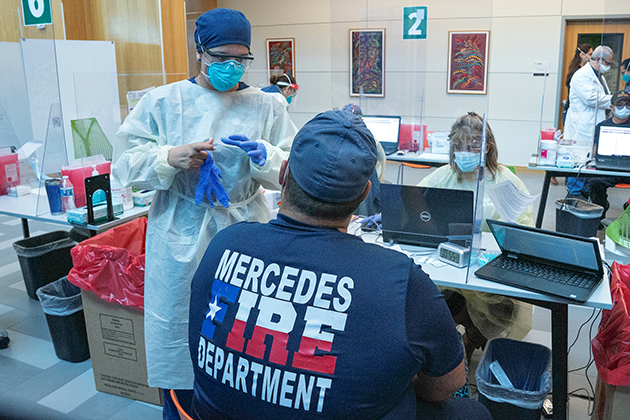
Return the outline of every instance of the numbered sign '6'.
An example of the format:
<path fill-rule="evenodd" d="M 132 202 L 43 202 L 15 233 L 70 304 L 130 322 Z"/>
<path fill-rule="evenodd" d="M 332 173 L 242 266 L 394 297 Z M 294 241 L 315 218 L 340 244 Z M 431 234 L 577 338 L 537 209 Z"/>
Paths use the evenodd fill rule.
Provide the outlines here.
<path fill-rule="evenodd" d="M 24 19 L 24 26 L 31 26 L 43 24 L 52 24 L 52 18 L 50 0 L 22 0 L 22 11 Z"/>
<path fill-rule="evenodd" d="M 427 39 L 427 14 L 428 6 L 417 6 L 415 7 L 403 7 L 403 39 Z"/>

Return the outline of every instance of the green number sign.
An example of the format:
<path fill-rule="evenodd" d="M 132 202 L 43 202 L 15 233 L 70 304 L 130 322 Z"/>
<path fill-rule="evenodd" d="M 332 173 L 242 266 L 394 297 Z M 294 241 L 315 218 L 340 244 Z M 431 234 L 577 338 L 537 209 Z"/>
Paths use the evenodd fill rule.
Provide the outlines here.
<path fill-rule="evenodd" d="M 427 6 L 418 6 L 416 7 L 403 7 L 403 39 L 427 39 Z"/>
<path fill-rule="evenodd" d="M 50 0 L 22 0 L 24 22 L 24 26 L 31 26 L 43 24 L 52 24 L 52 18 Z"/>

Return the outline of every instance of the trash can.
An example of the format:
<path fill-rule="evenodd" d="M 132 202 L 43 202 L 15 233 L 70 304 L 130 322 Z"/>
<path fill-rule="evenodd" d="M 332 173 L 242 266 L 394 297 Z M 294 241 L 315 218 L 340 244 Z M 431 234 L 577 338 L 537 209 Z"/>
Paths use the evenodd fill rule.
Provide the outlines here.
<path fill-rule="evenodd" d="M 493 420 L 540 420 L 543 402 L 551 390 L 552 386 L 551 373 L 551 349 L 541 345 L 503 338 L 497 338 L 488 342 L 481 361 L 478 366 L 475 374 L 479 395 L 479 400 L 491 413 Z M 496 370 L 497 362 L 512 386 L 505 385 L 505 379 L 499 380 L 501 369 Z"/>
<path fill-rule="evenodd" d="M 589 237 L 596 236 L 601 216 L 604 210 L 602 206 L 577 198 L 569 198 L 561 200 L 556 200 L 556 231 L 585 237 Z"/>
<path fill-rule="evenodd" d="M 70 362 L 81 362 L 90 358 L 87 335 L 81 297 L 81 289 L 68 281 L 66 276 L 39 288 L 36 292 L 46 317 L 57 358 Z"/>
<path fill-rule="evenodd" d="M 28 296 L 33 299 L 37 299 L 36 293 L 37 289 L 56 280 L 67 275 L 72 267 L 72 259 L 70 251 L 76 244 L 71 238 L 67 231 L 56 231 L 17 241 L 13 245 L 18 257 L 24 280 Z"/>
<path fill-rule="evenodd" d="M 90 232 L 88 229 L 79 227 L 73 227 L 69 232 L 69 236 L 74 242 L 79 243 L 90 238 Z"/>

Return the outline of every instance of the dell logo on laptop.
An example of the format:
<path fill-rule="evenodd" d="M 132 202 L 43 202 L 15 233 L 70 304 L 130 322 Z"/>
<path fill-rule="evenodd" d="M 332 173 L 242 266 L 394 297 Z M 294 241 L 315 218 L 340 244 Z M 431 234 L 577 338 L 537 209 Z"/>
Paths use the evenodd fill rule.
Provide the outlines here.
<path fill-rule="evenodd" d="M 431 220 L 431 214 L 427 211 L 423 211 L 420 215 L 420 219 L 425 222 L 427 222 Z"/>

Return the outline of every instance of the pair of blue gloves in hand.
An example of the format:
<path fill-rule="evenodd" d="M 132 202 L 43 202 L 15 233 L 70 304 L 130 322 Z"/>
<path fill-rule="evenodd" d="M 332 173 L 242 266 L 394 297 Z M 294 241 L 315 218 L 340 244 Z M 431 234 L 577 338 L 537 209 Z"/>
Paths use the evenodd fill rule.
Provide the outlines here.
<path fill-rule="evenodd" d="M 200 176 L 195 195 L 195 200 L 196 204 L 201 204 L 205 193 L 212 208 L 214 206 L 212 196 L 213 194 L 222 205 L 227 208 L 229 205 L 229 196 L 225 190 L 221 182 L 222 176 L 221 172 L 210 153 L 208 153 L 206 160 L 200 169 Z M 253 162 L 261 166 L 265 164 L 267 155 L 265 145 L 259 142 L 250 140 L 245 135 L 233 135 L 226 138 L 222 138 L 221 141 L 226 144 L 239 147 L 246 152 Z"/>

